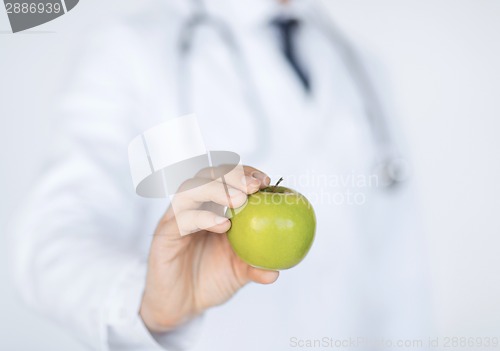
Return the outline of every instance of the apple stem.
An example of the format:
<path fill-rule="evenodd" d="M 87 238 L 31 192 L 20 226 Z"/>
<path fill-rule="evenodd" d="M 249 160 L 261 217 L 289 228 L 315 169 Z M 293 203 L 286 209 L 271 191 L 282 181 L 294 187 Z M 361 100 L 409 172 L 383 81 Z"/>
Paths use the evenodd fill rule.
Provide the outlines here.
<path fill-rule="evenodd" d="M 284 179 L 282 176 L 277 182 L 274 187 L 275 188 L 279 186 L 279 185 Z"/>

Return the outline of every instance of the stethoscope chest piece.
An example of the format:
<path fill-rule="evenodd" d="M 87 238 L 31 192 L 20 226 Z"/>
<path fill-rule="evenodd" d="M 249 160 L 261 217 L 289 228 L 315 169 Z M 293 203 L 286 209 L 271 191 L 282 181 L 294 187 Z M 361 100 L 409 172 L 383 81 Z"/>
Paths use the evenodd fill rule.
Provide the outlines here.
<path fill-rule="evenodd" d="M 386 158 L 377 164 L 374 172 L 377 177 L 378 184 L 381 188 L 386 189 L 395 189 L 400 187 L 402 183 L 403 183 L 409 179 L 411 172 L 410 167 L 406 159 L 400 156 L 394 156 Z"/>

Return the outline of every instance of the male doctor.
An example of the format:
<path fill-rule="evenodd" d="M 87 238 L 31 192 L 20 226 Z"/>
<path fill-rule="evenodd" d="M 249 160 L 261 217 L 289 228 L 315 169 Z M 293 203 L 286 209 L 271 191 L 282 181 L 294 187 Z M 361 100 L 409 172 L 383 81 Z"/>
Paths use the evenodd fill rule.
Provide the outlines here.
<path fill-rule="evenodd" d="M 323 12 L 315 1 L 227 0 L 207 0 L 203 3 L 180 0 L 145 2 L 143 11 L 90 37 L 79 66 L 61 104 L 58 137 L 52 157 L 19 219 L 14 235 L 14 274 L 25 301 L 63 326 L 93 350 L 294 350 L 321 339 L 324 343 L 361 337 L 398 338 L 422 335 L 428 326 L 427 278 L 422 260 L 422 235 L 415 222 L 411 199 L 411 180 L 392 188 L 371 179 L 375 157 L 374 136 L 367 118 L 363 99 L 338 50 L 311 14 Z M 318 225 L 315 243 L 307 258 L 297 267 L 281 273 L 249 267 L 233 254 L 225 235 L 231 222 L 207 213 L 192 212 L 192 222 L 201 231 L 180 237 L 175 216 L 165 201 L 138 198 L 131 184 L 127 153 L 128 143 L 137 135 L 163 121 L 196 111 L 208 149 L 237 151 L 245 164 L 245 179 L 228 179 L 234 206 L 243 204 L 247 196 L 284 175 L 286 185 L 308 196 L 315 207 Z M 195 12 L 202 10 L 227 28 L 237 46 L 238 54 L 212 25 L 201 25 L 191 32 L 184 30 Z M 212 201 L 226 206 L 228 200 L 216 185 L 206 193 L 197 193 L 185 200 L 188 207 Z M 189 55 L 181 54 L 180 42 L 188 35 Z M 343 343 L 345 349 L 364 349 L 359 345 Z"/>

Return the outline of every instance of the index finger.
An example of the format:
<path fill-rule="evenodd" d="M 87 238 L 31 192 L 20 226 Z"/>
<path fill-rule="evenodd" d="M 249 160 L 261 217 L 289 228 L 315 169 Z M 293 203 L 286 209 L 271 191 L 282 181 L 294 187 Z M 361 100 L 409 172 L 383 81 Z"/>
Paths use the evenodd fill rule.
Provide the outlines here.
<path fill-rule="evenodd" d="M 218 181 L 240 190 L 248 194 L 256 193 L 260 189 L 267 187 L 270 183 L 270 178 L 263 172 L 253 167 L 236 165 L 220 165 L 222 166 L 205 168 L 201 170 L 197 173 L 196 177 Z"/>

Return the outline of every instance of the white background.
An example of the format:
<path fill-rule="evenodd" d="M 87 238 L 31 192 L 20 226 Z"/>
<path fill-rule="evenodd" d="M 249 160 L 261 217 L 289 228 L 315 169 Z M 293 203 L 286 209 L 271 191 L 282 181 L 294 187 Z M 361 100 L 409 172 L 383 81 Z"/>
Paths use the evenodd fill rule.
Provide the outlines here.
<path fill-rule="evenodd" d="M 324 0 L 338 24 L 359 42 L 367 46 L 386 64 L 394 90 L 396 103 L 412 152 L 421 202 L 433 277 L 433 320 L 438 335 L 472 336 L 494 332 L 500 335 L 500 184 L 500 2 L 492 0 Z M 68 15 L 26 33 L 10 34 L 5 11 L 0 10 L 0 291 L 0 350 L 80 350 L 79 346 L 56 327 L 24 308 L 8 279 L 6 236 L 5 226 L 35 179 L 51 136 L 51 108 L 71 67 L 78 45 L 74 36 L 115 11 L 131 11 L 137 6 L 147 6 L 146 0 L 84 0 Z"/>

